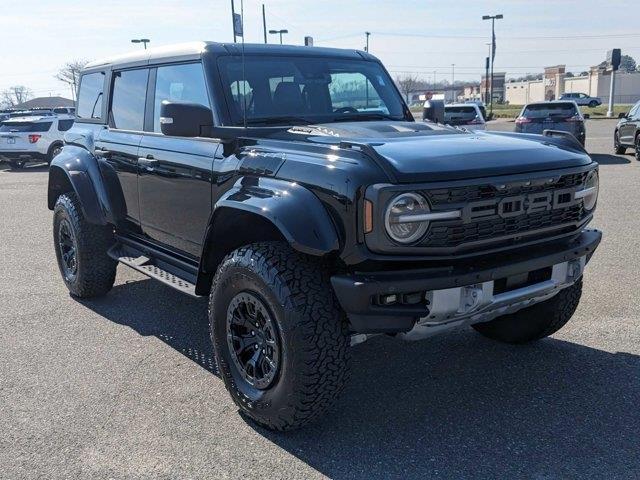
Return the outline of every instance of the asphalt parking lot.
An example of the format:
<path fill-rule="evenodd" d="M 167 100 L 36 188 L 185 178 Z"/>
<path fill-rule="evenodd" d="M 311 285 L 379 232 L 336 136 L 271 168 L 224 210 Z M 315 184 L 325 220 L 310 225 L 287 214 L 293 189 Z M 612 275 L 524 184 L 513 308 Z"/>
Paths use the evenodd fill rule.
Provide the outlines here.
<path fill-rule="evenodd" d="M 79 301 L 70 297 L 59 276 L 51 239 L 51 212 L 46 209 L 47 170 L 37 166 L 20 172 L 0 171 L 0 478 L 355 478 L 638 478 L 640 474 L 640 263 L 640 164 L 630 155 L 612 155 L 613 120 L 589 120 L 587 127 L 587 149 L 601 165 L 601 194 L 594 224 L 606 234 L 586 273 L 584 297 L 572 321 L 559 333 L 534 345 L 514 347 L 495 343 L 465 329 L 413 344 L 381 336 L 354 348 L 352 380 L 337 405 L 318 423 L 294 433 L 273 434 L 242 419 L 217 375 L 207 333 L 206 300 L 193 300 L 121 266 L 113 292 L 99 300 Z M 514 124 L 500 121 L 490 128 L 511 129 Z"/>

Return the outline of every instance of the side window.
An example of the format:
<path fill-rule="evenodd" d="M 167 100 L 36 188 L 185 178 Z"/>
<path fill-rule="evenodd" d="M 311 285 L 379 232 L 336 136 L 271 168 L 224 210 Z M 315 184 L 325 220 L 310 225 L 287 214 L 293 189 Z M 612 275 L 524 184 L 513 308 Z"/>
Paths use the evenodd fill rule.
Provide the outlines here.
<path fill-rule="evenodd" d="M 83 75 L 80 81 L 80 85 L 77 104 L 77 114 L 78 118 L 87 119 L 100 119 L 102 114 L 103 93 L 105 74 L 104 72 L 98 72 Z"/>
<path fill-rule="evenodd" d="M 633 118 L 635 117 L 637 112 L 638 112 L 640 106 L 640 102 L 638 102 L 632 107 L 628 114 L 628 118 L 632 119 Z"/>
<path fill-rule="evenodd" d="M 154 132 L 161 132 L 160 123 L 160 109 L 162 101 L 166 100 L 171 101 L 181 101 L 201 104 L 210 108 L 210 103 L 207 91 L 202 65 L 198 63 L 191 64 L 183 64 L 158 67 L 157 72 L 155 90 L 154 113 Z"/>
<path fill-rule="evenodd" d="M 140 69 L 117 72 L 114 72 L 113 90 L 111 103 L 110 118 L 110 123 L 113 128 L 120 129 L 138 131 L 142 131 L 144 124 L 145 105 L 148 74 L 148 69 Z"/>
<path fill-rule="evenodd" d="M 68 120 L 59 120 L 58 123 L 58 131 L 68 131 L 72 126 L 74 122 L 74 121 L 70 119 L 66 119 Z"/>

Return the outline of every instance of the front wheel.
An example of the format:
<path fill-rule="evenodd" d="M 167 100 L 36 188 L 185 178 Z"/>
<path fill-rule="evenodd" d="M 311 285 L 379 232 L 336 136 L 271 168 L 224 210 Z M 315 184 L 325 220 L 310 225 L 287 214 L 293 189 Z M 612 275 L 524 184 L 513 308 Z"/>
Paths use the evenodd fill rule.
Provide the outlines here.
<path fill-rule="evenodd" d="M 24 169 L 25 165 L 26 165 L 26 161 L 22 160 L 16 160 L 18 161 L 13 161 L 9 162 L 11 170 L 20 170 Z"/>
<path fill-rule="evenodd" d="M 592 101 L 587 105 L 591 108 L 594 108 L 598 106 L 598 103 L 596 101 Z"/>
<path fill-rule="evenodd" d="M 349 337 L 347 321 L 334 295 L 326 272 L 320 263 L 291 249 L 288 245 L 276 241 L 242 247 L 228 255 L 221 263 L 214 278 L 209 305 L 209 319 L 216 360 L 222 378 L 234 401 L 243 412 L 259 424 L 273 430 L 289 430 L 301 427 L 324 412 L 338 396 L 347 380 L 349 355 Z"/>
<path fill-rule="evenodd" d="M 640 134 L 636 136 L 635 143 L 635 158 L 640 161 Z"/>
<path fill-rule="evenodd" d="M 617 130 L 614 134 L 614 149 L 615 153 L 620 155 L 625 153 L 626 152 L 626 148 L 620 144 L 619 133 Z"/>
<path fill-rule="evenodd" d="M 570 319 L 578 306 L 582 290 L 582 279 L 573 285 L 562 290 L 550 299 L 519 311 L 515 313 L 502 316 L 491 321 L 472 325 L 476 331 L 489 338 L 507 343 L 521 344 L 538 340 L 551 335 L 561 329 Z"/>
<path fill-rule="evenodd" d="M 51 164 L 52 160 L 60 153 L 61 153 L 63 145 L 61 144 L 53 144 L 49 149 L 46 156 L 46 160 L 47 164 Z"/>
<path fill-rule="evenodd" d="M 54 210 L 53 227 L 55 249 L 59 268 L 66 286 L 72 295 L 82 298 L 96 297 L 106 294 L 113 286 L 116 274 L 117 262 L 109 257 L 107 252 L 113 242 L 113 231 L 107 226 L 97 225 L 87 222 L 83 215 L 80 203 L 75 193 L 70 192 L 60 196 L 56 202 Z"/>

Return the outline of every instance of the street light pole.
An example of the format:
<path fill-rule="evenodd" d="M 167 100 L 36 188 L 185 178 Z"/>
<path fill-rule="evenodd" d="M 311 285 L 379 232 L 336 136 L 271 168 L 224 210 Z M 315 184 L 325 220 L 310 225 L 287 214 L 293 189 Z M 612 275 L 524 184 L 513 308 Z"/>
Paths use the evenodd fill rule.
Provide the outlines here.
<path fill-rule="evenodd" d="M 367 31 L 366 33 L 365 31 L 366 38 L 366 42 L 365 51 L 368 52 L 369 52 L 369 38 L 371 33 Z"/>
<path fill-rule="evenodd" d="M 141 39 L 133 39 L 132 38 L 131 43 L 139 44 L 137 43 L 143 43 L 145 51 L 147 48 L 147 43 L 151 42 L 150 41 L 149 39 L 143 38 Z"/>
<path fill-rule="evenodd" d="M 496 42 L 495 41 L 495 20 L 504 18 L 502 14 L 495 15 L 484 15 L 481 20 L 491 20 L 492 24 L 492 30 L 491 53 L 491 59 L 490 98 L 490 118 L 492 115 L 493 100 L 494 78 L 494 63 Z"/>
<path fill-rule="evenodd" d="M 267 44 L 267 32 L 266 21 L 265 6 L 266 5 L 262 4 L 262 13 L 263 27 L 264 43 Z"/>
<path fill-rule="evenodd" d="M 279 30 L 269 30 L 269 33 L 272 34 L 279 34 L 280 42 L 281 46 L 283 43 L 283 34 L 289 33 L 287 29 L 281 29 Z"/>

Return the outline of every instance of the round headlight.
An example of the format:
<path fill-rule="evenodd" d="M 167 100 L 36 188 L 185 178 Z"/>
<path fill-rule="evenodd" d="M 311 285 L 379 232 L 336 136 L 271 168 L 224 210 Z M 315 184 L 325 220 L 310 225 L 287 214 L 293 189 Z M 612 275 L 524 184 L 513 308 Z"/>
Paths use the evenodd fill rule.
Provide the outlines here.
<path fill-rule="evenodd" d="M 421 237 L 427 231 L 429 221 L 411 221 L 412 216 L 429 213 L 430 211 L 428 203 L 426 199 L 420 195 L 413 193 L 404 193 L 395 197 L 389 204 L 386 210 L 385 217 L 385 224 L 388 235 L 394 240 L 400 243 L 410 243 L 415 241 Z"/>
<path fill-rule="evenodd" d="M 599 179 L 597 171 L 593 170 L 588 174 L 584 184 L 583 195 L 583 205 L 586 210 L 591 210 L 595 207 L 598 195 L 599 187 Z"/>

